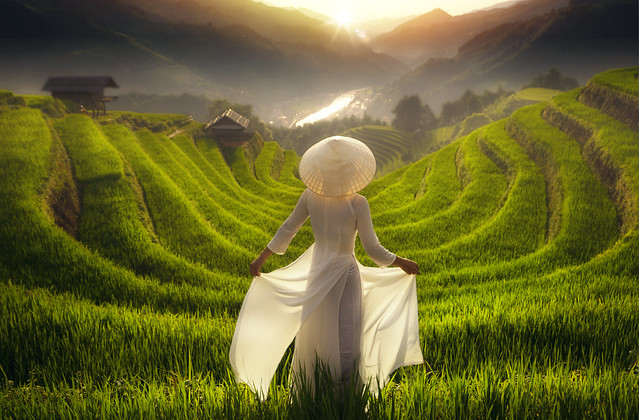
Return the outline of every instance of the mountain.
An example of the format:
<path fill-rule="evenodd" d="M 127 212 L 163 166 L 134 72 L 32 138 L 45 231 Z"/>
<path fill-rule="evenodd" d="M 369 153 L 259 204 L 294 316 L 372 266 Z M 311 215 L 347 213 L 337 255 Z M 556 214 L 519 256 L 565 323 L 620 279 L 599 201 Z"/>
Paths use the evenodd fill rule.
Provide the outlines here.
<path fill-rule="evenodd" d="M 208 8 L 193 0 L 179 2 L 164 0 L 152 3 L 146 0 L 127 1 L 123 0 L 10 0 L 3 3 L 0 32 L 0 58 L 11 66 L 2 66 L 0 73 L 5 88 L 31 92 L 39 90 L 47 76 L 64 75 L 109 74 L 119 83 L 122 93 L 131 91 L 168 94 L 188 93 L 213 97 L 225 96 L 232 100 L 255 103 L 256 109 L 268 112 L 274 102 L 308 94 L 334 92 L 387 82 L 398 76 L 407 69 L 397 60 L 359 45 L 342 46 L 328 42 L 325 35 L 319 34 L 315 43 L 307 26 L 282 26 L 288 13 L 295 13 L 292 21 L 299 23 L 310 22 L 310 18 L 295 20 L 299 12 L 282 11 L 249 1 L 238 1 L 223 7 L 222 2 L 211 2 L 220 9 Z M 263 29 L 268 26 L 282 35 L 288 33 L 287 42 L 260 33 L 252 25 L 261 13 L 264 22 L 256 27 Z M 201 20 L 194 21 L 199 10 Z"/>
<path fill-rule="evenodd" d="M 335 25 L 329 23 L 331 19 L 318 14 L 310 15 L 306 11 L 292 8 L 281 8 L 250 0 L 236 0 L 232 1 L 220 0 L 133 0 L 132 3 L 151 13 L 169 22 L 184 22 L 200 24 L 209 24 L 220 27 L 237 24 L 248 26 L 256 32 L 276 42 L 300 42 L 305 44 L 328 45 L 335 49 L 348 51 L 364 46 L 358 39 L 352 39 L 343 31 L 339 31 Z"/>
<path fill-rule="evenodd" d="M 500 7 L 493 7 L 456 16 L 452 16 L 440 9 L 436 9 L 402 24 L 390 32 L 378 36 L 371 42 L 371 46 L 377 50 L 391 55 L 411 65 L 417 65 L 432 57 L 451 57 L 455 55 L 459 46 L 468 41 L 481 32 L 505 23 L 523 20 L 544 14 L 553 9 L 564 7 L 568 4 L 568 0 L 523 0 L 516 2 L 503 3 Z"/>
<path fill-rule="evenodd" d="M 500 25 L 477 35 L 460 47 L 457 55 L 451 58 L 431 58 L 393 83 L 385 87 L 374 104 L 368 108 L 371 115 L 389 117 L 392 106 L 404 94 L 419 94 L 434 110 L 438 110 L 442 103 L 458 97 L 468 88 L 478 91 L 500 87 L 509 90 L 518 90 L 537 75 L 548 72 L 553 67 L 583 83 L 595 74 L 607 68 L 631 66 L 638 62 L 638 45 L 637 2 L 624 0 L 615 2 L 573 2 L 570 7 L 554 10 L 544 15 L 527 20 Z"/>

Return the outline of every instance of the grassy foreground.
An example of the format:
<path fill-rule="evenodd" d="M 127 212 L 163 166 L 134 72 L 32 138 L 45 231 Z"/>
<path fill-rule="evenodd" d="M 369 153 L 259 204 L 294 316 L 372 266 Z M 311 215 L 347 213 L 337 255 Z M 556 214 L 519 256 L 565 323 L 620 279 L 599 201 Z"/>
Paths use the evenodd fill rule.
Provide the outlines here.
<path fill-rule="evenodd" d="M 548 102 L 522 108 L 505 119 L 486 125 L 414 163 L 376 179 L 361 193 L 369 199 L 377 234 L 386 248 L 418 261 L 423 273 L 417 278 L 421 343 L 426 365 L 400 369 L 378 396 L 350 387 L 338 391 L 325 375 L 318 374 L 315 389 L 289 395 L 287 353 L 273 381 L 269 400 L 260 403 L 245 386 L 234 384 L 227 353 L 242 299 L 250 283 L 247 266 L 290 212 L 303 187 L 295 175 L 298 156 L 270 142 L 254 149 L 220 149 L 215 142 L 199 135 L 197 122 L 179 129 L 180 117 L 118 114 L 97 121 L 81 115 L 65 115 L 63 104 L 39 97 L 22 98 L 2 90 L 0 97 L 0 418 L 523 418 L 639 419 L 639 133 L 626 124 L 614 108 L 584 105 L 584 88 L 565 93 L 525 92 L 547 95 Z M 602 73 L 589 82 L 590 92 L 637 99 L 637 67 Z M 283 256 L 274 256 L 265 272 L 291 262 L 313 242 L 308 222 Z M 380 143 L 380 150 L 388 148 L 388 163 L 397 156 L 392 144 Z M 371 264 L 359 243 L 355 250 L 360 261 Z M 372 135 L 368 127 L 351 132 Z"/>

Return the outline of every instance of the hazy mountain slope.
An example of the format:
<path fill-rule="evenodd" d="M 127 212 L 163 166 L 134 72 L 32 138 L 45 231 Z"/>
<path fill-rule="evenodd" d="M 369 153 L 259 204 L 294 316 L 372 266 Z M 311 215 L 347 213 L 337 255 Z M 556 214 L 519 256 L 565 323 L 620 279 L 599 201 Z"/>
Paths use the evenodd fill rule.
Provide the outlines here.
<path fill-rule="evenodd" d="M 122 92 L 131 91 L 205 94 L 211 97 L 221 95 L 251 103 L 266 109 L 274 101 L 311 93 L 345 90 L 367 85 L 385 83 L 406 69 L 394 59 L 367 49 L 339 52 L 318 44 L 308 49 L 306 44 L 282 44 L 260 34 L 248 26 L 235 24 L 222 28 L 211 25 L 167 21 L 125 1 L 32 0 L 28 1 L 10 1 L 3 5 L 3 20 L 9 22 L 0 29 L 0 57 L 9 64 L 0 70 L 4 88 L 33 91 L 40 88 L 47 76 L 57 74 L 111 74 L 120 85 Z"/>
<path fill-rule="evenodd" d="M 638 59 L 637 20 L 637 2 L 627 2 L 585 4 L 554 11 L 542 16 L 524 21 L 501 25 L 478 35 L 459 48 L 459 53 L 453 58 L 430 59 L 386 88 L 384 93 L 371 109 L 372 115 L 389 115 L 393 102 L 405 94 L 419 94 L 437 112 L 443 102 L 459 96 L 468 88 L 479 91 L 500 86 L 506 89 L 519 90 L 521 86 L 540 73 L 544 73 L 554 66 L 563 73 L 575 77 L 582 83 L 605 68 L 635 65 Z"/>
<path fill-rule="evenodd" d="M 350 39 L 343 33 L 336 33 L 336 28 L 320 18 L 310 16 L 296 9 L 275 7 L 259 2 L 248 0 L 237 0 L 233 1 L 215 0 L 134 0 L 141 8 L 166 20 L 173 22 L 185 21 L 191 23 L 216 25 L 221 27 L 234 24 L 240 24 L 248 26 L 257 32 L 276 41 L 291 41 L 314 44 L 332 45 L 337 48 L 352 49 L 353 45 Z M 357 42 L 358 47 L 363 46 Z"/>
<path fill-rule="evenodd" d="M 535 17 L 557 8 L 563 7 L 568 4 L 568 0 L 527 0 L 516 2 L 510 2 L 495 8 L 477 11 L 455 16 L 451 16 L 441 9 L 437 9 L 404 23 L 392 31 L 375 38 L 371 45 L 378 50 L 394 56 L 414 65 L 421 63 L 431 57 L 451 57 L 455 55 L 459 46 L 481 32 L 501 24 Z"/>

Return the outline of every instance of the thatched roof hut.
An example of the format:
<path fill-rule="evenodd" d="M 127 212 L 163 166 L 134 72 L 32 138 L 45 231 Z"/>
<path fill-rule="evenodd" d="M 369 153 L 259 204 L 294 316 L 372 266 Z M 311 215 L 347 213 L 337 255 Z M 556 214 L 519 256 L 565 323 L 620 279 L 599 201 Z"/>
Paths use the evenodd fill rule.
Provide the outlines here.
<path fill-rule="evenodd" d="M 219 144 L 223 146 L 234 147 L 240 146 L 246 143 L 253 137 L 255 133 L 247 130 L 250 122 L 249 119 L 236 112 L 230 108 L 206 125 L 205 130 L 210 136 L 216 139 Z"/>
<path fill-rule="evenodd" d="M 91 76 L 89 77 L 49 77 L 42 90 L 46 91 L 50 91 L 53 97 L 61 99 L 69 99 L 74 101 L 88 110 L 106 113 L 105 103 L 114 101 L 118 97 L 108 96 L 104 95 L 104 88 L 118 88 L 118 86 L 111 76 Z"/>

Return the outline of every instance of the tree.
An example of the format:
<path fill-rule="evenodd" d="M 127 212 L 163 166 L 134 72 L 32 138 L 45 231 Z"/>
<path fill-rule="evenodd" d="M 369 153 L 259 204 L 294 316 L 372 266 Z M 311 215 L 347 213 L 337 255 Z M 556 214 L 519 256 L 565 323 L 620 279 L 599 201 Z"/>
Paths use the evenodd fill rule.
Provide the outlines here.
<path fill-rule="evenodd" d="M 394 117 L 392 123 L 393 126 L 399 129 L 410 132 L 414 132 L 421 129 L 428 129 L 437 126 L 437 121 L 431 109 L 427 104 L 423 104 L 418 95 L 404 95 L 393 110 Z"/>
<path fill-rule="evenodd" d="M 469 116 L 476 112 L 480 112 L 483 108 L 482 102 L 479 96 L 469 89 L 467 89 L 461 97 L 461 101 L 463 105 L 463 109 L 465 116 Z"/>
<path fill-rule="evenodd" d="M 540 74 L 524 87 L 525 88 L 537 87 L 565 91 L 574 89 L 578 87 L 578 83 L 575 78 L 568 76 L 564 76 L 555 68 L 551 68 L 549 73 L 544 75 Z"/>

